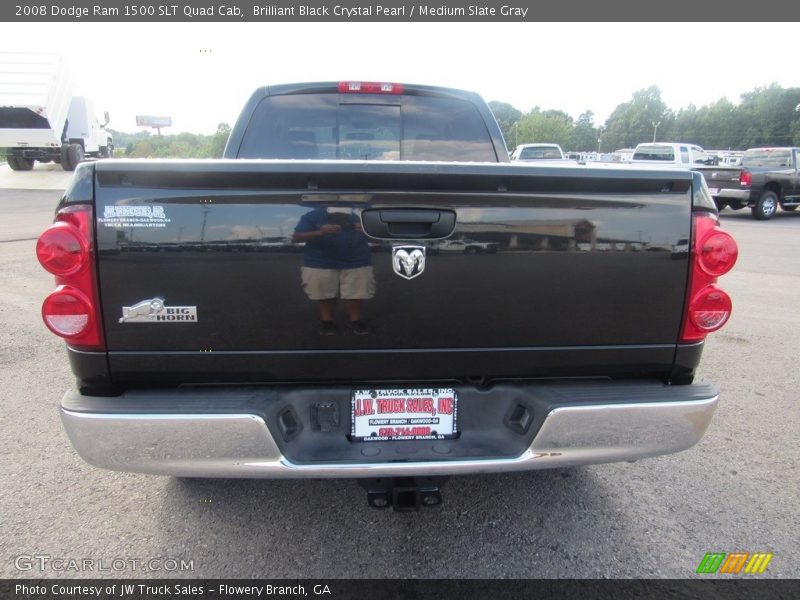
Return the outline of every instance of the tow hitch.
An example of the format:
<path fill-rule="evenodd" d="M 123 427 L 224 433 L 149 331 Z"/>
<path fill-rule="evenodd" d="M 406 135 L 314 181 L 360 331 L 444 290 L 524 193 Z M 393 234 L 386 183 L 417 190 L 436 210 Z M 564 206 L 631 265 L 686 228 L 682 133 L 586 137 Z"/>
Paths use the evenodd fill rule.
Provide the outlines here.
<path fill-rule="evenodd" d="M 420 506 L 431 507 L 438 506 L 442 501 L 440 490 L 447 478 L 439 477 L 398 477 L 394 478 L 364 479 L 358 483 L 367 491 L 367 499 L 369 506 L 378 509 L 385 509 L 390 507 L 397 512 L 407 512 L 418 511 Z"/>

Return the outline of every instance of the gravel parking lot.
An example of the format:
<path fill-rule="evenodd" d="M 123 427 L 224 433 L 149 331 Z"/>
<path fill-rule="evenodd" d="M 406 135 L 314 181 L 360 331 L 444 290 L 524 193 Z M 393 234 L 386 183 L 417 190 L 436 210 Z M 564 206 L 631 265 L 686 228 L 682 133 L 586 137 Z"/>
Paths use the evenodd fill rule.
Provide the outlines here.
<path fill-rule="evenodd" d="M 636 462 L 522 474 L 452 478 L 444 489 L 445 505 L 410 515 L 369 510 L 361 487 L 351 481 L 183 480 L 97 470 L 79 460 L 62 430 L 56 407 L 71 378 L 62 342 L 45 330 L 38 313 L 42 298 L 52 289 L 51 277 L 40 268 L 34 256 L 35 237 L 49 224 L 59 191 L 0 189 L 0 367 L 3 381 L 0 398 L 0 577 L 124 577 L 443 577 L 692 577 L 705 552 L 774 552 L 766 576 L 800 578 L 797 533 L 800 511 L 797 501 L 800 417 L 797 401 L 797 358 L 800 354 L 800 214 L 780 213 L 768 223 L 752 220 L 748 211 L 723 212 L 722 223 L 739 241 L 741 255 L 737 267 L 721 281 L 734 300 L 734 315 L 726 328 L 709 339 L 700 369 L 722 389 L 722 402 L 703 441 L 685 453 Z M 120 567 L 106 572 L 44 569 L 18 558 L 36 555 L 67 559 L 92 559 Z M 171 571 L 171 560 L 187 562 L 185 570 Z M 149 571 L 141 561 L 159 559 Z"/>

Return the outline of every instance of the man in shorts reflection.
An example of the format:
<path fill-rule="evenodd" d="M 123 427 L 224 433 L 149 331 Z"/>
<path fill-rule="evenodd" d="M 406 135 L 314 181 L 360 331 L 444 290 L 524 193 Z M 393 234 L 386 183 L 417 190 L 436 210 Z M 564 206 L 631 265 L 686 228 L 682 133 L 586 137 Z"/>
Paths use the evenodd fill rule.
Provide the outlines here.
<path fill-rule="evenodd" d="M 294 232 L 293 241 L 305 243 L 303 266 L 301 272 L 303 289 L 311 300 L 317 301 L 319 310 L 321 335 L 333 335 L 337 332 L 334 320 L 337 298 L 343 299 L 351 331 L 359 335 L 369 334 L 369 330 L 363 319 L 363 301 L 373 297 L 375 292 L 375 282 L 371 260 L 371 253 L 359 219 L 349 207 L 318 207 L 302 216 Z"/>

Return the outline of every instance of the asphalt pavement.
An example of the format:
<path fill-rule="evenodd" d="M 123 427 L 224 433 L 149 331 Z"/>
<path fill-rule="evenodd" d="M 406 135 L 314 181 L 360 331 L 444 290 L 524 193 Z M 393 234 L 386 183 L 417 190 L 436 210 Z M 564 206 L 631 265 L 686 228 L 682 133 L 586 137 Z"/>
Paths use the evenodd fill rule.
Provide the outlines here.
<path fill-rule="evenodd" d="M 74 452 L 62 428 L 56 407 L 72 380 L 62 342 L 46 330 L 39 314 L 40 303 L 53 286 L 51 277 L 39 267 L 34 254 L 35 237 L 50 223 L 60 192 L 55 189 L 24 190 L 0 189 L 0 374 L 0 432 L 0 577 L 256 577 L 329 578 L 692 577 L 706 552 L 773 552 L 765 577 L 800 577 L 797 528 L 800 516 L 797 500 L 800 417 L 797 393 L 797 360 L 800 355 L 800 214 L 779 213 L 771 222 L 752 221 L 748 211 L 723 212 L 722 223 L 738 240 L 741 253 L 737 267 L 720 282 L 735 301 L 731 323 L 708 340 L 700 371 L 722 389 L 721 403 L 704 439 L 684 453 L 635 462 L 516 474 L 452 478 L 443 490 L 444 505 L 412 514 L 368 509 L 362 489 L 353 481 L 188 480 L 104 471 L 85 464 Z"/>

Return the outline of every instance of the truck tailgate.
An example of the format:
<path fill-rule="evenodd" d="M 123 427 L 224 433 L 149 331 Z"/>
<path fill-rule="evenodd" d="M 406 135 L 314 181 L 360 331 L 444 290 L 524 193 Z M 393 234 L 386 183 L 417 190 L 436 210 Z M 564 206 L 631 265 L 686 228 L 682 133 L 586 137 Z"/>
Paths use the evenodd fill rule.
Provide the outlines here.
<path fill-rule="evenodd" d="M 712 196 L 718 195 L 719 191 L 725 189 L 740 189 L 739 179 L 741 167 L 712 166 L 698 168 L 703 174 Z"/>
<path fill-rule="evenodd" d="M 411 375 L 429 380 L 586 375 L 603 376 L 668 373 L 674 361 L 687 283 L 688 253 L 674 250 L 679 240 L 690 238 L 692 183 L 690 172 L 492 164 L 224 160 L 216 161 L 107 161 L 95 165 L 95 186 L 100 292 L 110 368 L 114 382 L 133 384 L 145 373 L 151 383 L 371 380 L 402 380 Z M 320 336 L 317 307 L 300 286 L 305 247 L 291 238 L 304 214 L 329 207 L 360 214 L 366 210 L 452 211 L 457 216 L 450 240 L 466 241 L 464 252 L 408 232 L 369 241 L 376 286 L 374 297 L 364 303 L 369 335 L 355 335 L 342 326 L 336 335 Z M 411 280 L 396 271 L 393 246 L 422 246 L 424 266 Z M 347 321 L 340 306 L 338 321 Z"/>

